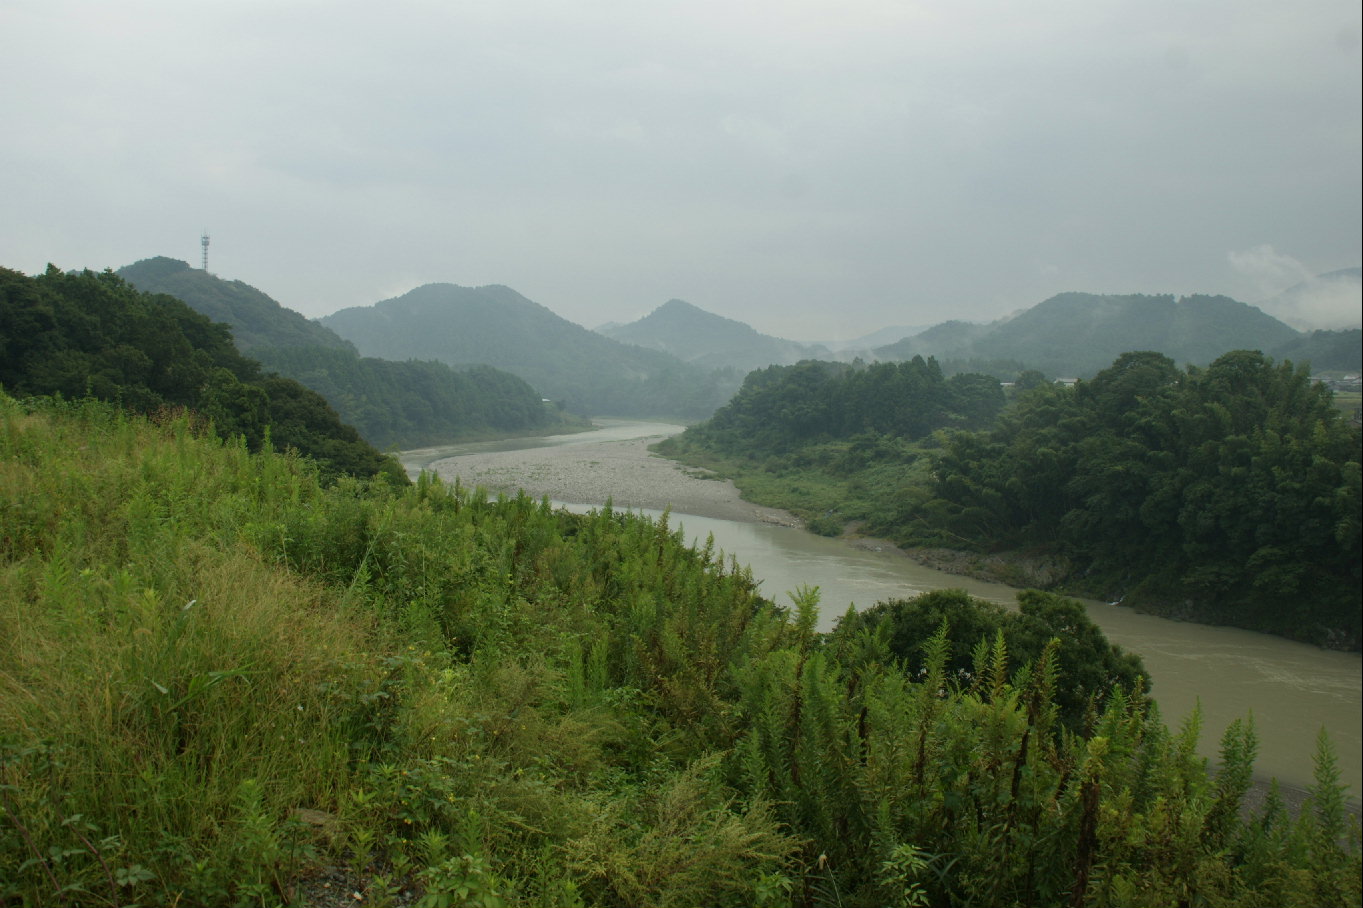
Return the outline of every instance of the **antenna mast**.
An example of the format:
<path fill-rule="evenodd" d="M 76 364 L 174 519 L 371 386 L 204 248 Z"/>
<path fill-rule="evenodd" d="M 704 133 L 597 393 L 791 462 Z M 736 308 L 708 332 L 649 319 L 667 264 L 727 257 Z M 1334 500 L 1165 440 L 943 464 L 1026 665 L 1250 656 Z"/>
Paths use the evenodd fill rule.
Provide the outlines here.
<path fill-rule="evenodd" d="M 202 270 L 206 273 L 208 269 L 208 251 L 210 238 L 205 229 L 201 237 L 202 255 Z"/>

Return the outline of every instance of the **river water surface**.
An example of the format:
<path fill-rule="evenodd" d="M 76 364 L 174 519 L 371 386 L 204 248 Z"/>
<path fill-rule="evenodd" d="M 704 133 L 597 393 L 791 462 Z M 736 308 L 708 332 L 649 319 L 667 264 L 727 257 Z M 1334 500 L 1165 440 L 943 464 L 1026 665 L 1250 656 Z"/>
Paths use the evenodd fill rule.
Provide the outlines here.
<path fill-rule="evenodd" d="M 1202 714 L 1202 753 L 1215 761 L 1221 734 L 1232 721 L 1252 716 L 1261 744 L 1255 772 L 1298 788 L 1310 784 L 1317 733 L 1325 727 L 1334 745 L 1342 778 L 1355 802 L 1363 788 L 1363 661 L 1358 653 L 1340 653 L 1244 630 L 1173 621 L 1086 599 L 1089 615 L 1113 643 L 1140 655 L 1153 680 L 1153 693 L 1165 722 L 1175 730 L 1200 703 Z M 966 589 L 972 595 L 1008 606 L 1015 605 L 1015 588 L 925 568 L 894 548 L 820 537 L 790 526 L 683 514 L 684 501 L 673 504 L 670 525 L 681 528 L 687 539 L 701 543 L 713 535 L 716 547 L 750 567 L 765 596 L 787 606 L 791 601 L 789 593 L 804 585 L 820 588 L 820 629 L 828 630 L 847 609 L 942 588 Z M 621 472 L 618 489 L 599 451 L 616 450 L 626 440 L 670 434 L 681 428 L 653 423 L 612 422 L 600 432 L 406 452 L 402 457 L 409 470 L 433 469 L 444 477 L 551 497 L 569 510 L 586 511 L 612 497 L 617 506 L 632 499 L 628 484 L 648 481 Z M 496 455 L 546 448 L 542 459 Z M 583 474 L 583 486 L 564 480 L 575 471 Z M 644 513 L 660 517 L 659 509 L 636 507 Z M 648 490 L 634 500 L 647 501 Z M 555 480 L 568 494 L 556 492 Z"/>

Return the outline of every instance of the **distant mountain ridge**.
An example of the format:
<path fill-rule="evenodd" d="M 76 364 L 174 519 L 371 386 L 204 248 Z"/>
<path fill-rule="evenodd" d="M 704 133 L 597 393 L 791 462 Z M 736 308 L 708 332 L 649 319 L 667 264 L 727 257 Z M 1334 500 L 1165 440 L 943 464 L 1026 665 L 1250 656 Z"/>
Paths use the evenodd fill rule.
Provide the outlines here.
<path fill-rule="evenodd" d="M 625 325 L 601 326 L 597 332 L 616 340 L 668 353 L 686 362 L 709 369 L 733 368 L 745 373 L 771 365 L 790 365 L 806 359 L 829 359 L 833 354 L 825 346 L 800 343 L 762 334 L 747 324 L 708 312 L 680 299 L 671 299 L 641 319 Z"/>
<path fill-rule="evenodd" d="M 617 341 L 569 321 L 503 285 L 470 288 L 448 283 L 433 283 L 371 306 L 346 308 L 320 320 L 367 355 L 395 359 L 434 359 L 452 365 L 482 363 L 516 374 L 532 384 L 543 397 L 561 402 L 573 412 L 627 416 L 664 416 L 672 418 L 703 418 L 722 405 L 739 385 L 742 375 L 709 371 L 664 352 Z"/>
<path fill-rule="evenodd" d="M 1302 352 L 1303 334 L 1253 306 L 1222 296 L 1193 295 L 1177 299 L 1172 295 L 1061 293 L 1009 318 L 985 325 L 950 321 L 873 352 L 880 359 L 903 360 L 919 354 L 943 359 L 1014 360 L 1047 374 L 1088 377 L 1107 367 L 1121 353 L 1136 350 L 1159 351 L 1181 363 L 1208 364 L 1230 349 L 1257 349 L 1275 357 L 1288 348 Z"/>

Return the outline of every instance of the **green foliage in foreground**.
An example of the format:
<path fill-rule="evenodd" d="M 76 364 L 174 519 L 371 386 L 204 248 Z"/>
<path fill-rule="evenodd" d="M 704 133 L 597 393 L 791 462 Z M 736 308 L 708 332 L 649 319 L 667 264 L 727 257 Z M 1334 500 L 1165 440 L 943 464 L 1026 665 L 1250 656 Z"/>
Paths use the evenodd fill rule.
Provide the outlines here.
<path fill-rule="evenodd" d="M 493 500 L 425 478 L 405 490 L 351 479 L 324 486 L 310 461 L 202 436 L 186 418 L 150 423 L 98 404 L 21 404 L 0 395 L 0 901 L 7 905 L 276 904 L 302 901 L 319 866 L 342 866 L 370 904 L 415 886 L 424 905 L 1285 905 L 1360 904 L 1360 842 L 1324 737 L 1310 799 L 1296 818 L 1275 798 L 1242 816 L 1256 746 L 1251 724 L 1228 729 L 1215 774 L 1195 754 L 1196 722 L 1170 733 L 1140 690 L 1116 689 L 1079 733 L 1060 727 L 1056 692 L 1066 684 L 1059 643 L 1047 643 L 1029 667 L 1015 665 L 997 636 L 969 682 L 952 679 L 949 629 L 928 639 L 912 676 L 870 627 L 824 638 L 814 632 L 816 593 L 802 590 L 793 615 L 760 598 L 748 573 L 655 522 L 606 510 L 578 517 L 525 498 Z"/>
<path fill-rule="evenodd" d="M 1049 656 L 1066 682 L 1051 695 L 1061 724 L 1076 732 L 1090 726 L 1114 689 L 1150 691 L 1151 681 L 1140 658 L 1109 642 L 1079 601 L 1035 590 L 1019 592 L 1016 612 L 973 597 L 958 589 L 928 592 L 908 600 L 886 601 L 859 612 L 849 611 L 831 637 L 835 645 L 866 633 L 882 641 L 889 654 L 913 676 L 926 676 L 934 634 L 945 625 L 951 656 L 947 664 L 948 676 L 967 685 L 977 684 L 993 670 L 990 662 L 999 643 L 1011 664 L 1023 667 L 1039 663 L 1053 641 L 1057 644 Z"/>

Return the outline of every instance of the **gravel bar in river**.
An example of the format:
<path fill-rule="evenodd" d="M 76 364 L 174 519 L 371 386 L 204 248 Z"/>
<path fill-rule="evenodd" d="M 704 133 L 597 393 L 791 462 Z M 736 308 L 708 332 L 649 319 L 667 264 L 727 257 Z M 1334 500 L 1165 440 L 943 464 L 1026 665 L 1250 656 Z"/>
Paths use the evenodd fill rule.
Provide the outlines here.
<path fill-rule="evenodd" d="M 801 522 L 788 512 L 743 501 L 731 481 L 705 477 L 705 471 L 689 468 L 647 451 L 657 437 L 584 442 L 500 452 L 462 454 L 433 461 L 428 467 L 448 483 L 457 477 L 464 486 L 481 486 L 493 492 L 513 494 L 520 490 L 533 497 L 571 504 L 602 506 L 608 499 L 619 509 L 643 508 L 720 519 L 798 526 Z"/>

